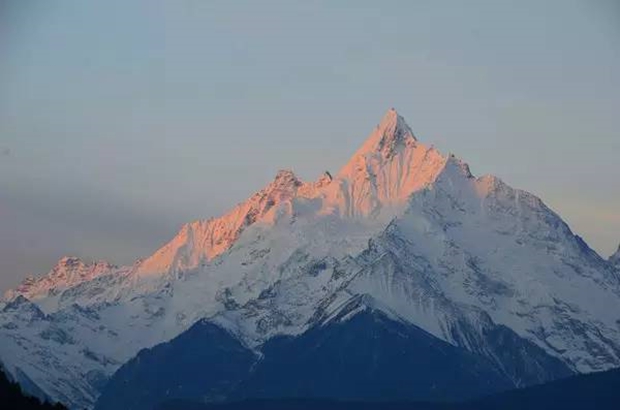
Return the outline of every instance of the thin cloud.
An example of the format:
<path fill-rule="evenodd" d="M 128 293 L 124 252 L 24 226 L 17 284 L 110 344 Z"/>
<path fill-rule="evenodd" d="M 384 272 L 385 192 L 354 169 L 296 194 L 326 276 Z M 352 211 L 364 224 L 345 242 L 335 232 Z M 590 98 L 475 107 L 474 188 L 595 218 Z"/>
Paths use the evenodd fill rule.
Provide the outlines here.
<path fill-rule="evenodd" d="M 12 154 L 12 152 L 10 148 L 6 147 L 2 148 L 1 148 L 0 152 L 0 156 L 5 157 L 10 157 Z"/>

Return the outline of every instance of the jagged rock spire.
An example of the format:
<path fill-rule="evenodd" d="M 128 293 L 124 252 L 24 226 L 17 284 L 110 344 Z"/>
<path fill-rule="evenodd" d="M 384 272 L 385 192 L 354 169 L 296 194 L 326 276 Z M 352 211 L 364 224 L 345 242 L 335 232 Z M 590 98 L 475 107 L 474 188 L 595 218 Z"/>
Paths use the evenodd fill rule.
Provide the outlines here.
<path fill-rule="evenodd" d="M 356 156 L 377 153 L 381 153 L 385 156 L 393 155 L 398 148 L 404 146 L 414 144 L 417 140 L 411 129 L 402 116 L 401 117 L 393 107 L 386 112 L 381 121 L 356 153 Z"/>

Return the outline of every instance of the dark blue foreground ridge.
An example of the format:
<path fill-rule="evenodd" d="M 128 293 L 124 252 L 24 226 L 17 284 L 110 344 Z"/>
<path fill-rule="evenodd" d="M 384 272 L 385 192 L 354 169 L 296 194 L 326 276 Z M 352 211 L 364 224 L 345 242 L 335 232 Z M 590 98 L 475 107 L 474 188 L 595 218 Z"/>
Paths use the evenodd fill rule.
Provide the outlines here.
<path fill-rule="evenodd" d="M 412 325 L 365 305 L 363 298 L 359 298 L 327 323 L 317 324 L 301 335 L 275 337 L 264 344 L 258 354 L 245 347 L 231 334 L 215 324 L 202 320 L 173 340 L 143 351 L 119 369 L 106 386 L 96 405 L 96 410 L 127 409 L 151 409 L 163 403 L 178 400 L 203 403 L 255 399 L 275 399 L 292 398 L 367 401 L 463 401 L 515 388 L 514 374 L 518 374 L 524 384 L 536 384 L 537 378 L 530 374 L 532 363 L 542 364 L 548 373 L 553 368 L 555 379 L 571 373 L 563 364 L 503 327 L 497 327 L 487 339 L 495 342 L 498 351 L 526 352 L 536 360 L 524 363 L 525 356 L 514 354 L 514 364 L 502 368 L 489 358 L 449 344 Z"/>

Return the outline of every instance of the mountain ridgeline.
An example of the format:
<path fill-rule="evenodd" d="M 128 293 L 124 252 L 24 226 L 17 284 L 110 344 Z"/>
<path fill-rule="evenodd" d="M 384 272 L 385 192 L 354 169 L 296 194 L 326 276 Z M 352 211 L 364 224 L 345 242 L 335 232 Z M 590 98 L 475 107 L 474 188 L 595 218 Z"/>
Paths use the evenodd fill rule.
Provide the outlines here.
<path fill-rule="evenodd" d="M 352 157 L 336 174 L 326 173 L 307 183 L 288 170 L 279 171 L 273 181 L 222 216 L 185 224 L 174 238 L 150 256 L 126 267 L 65 257 L 46 275 L 27 280 L 0 300 L 0 358 L 9 374 L 27 391 L 67 404 L 70 408 L 150 408 L 168 400 L 210 401 L 291 398 L 353 400 L 461 401 L 585 373 L 604 371 L 620 366 L 620 253 L 605 261 L 535 195 L 513 188 L 493 175 L 474 177 L 466 162 L 421 143 L 401 116 L 392 108 Z"/>

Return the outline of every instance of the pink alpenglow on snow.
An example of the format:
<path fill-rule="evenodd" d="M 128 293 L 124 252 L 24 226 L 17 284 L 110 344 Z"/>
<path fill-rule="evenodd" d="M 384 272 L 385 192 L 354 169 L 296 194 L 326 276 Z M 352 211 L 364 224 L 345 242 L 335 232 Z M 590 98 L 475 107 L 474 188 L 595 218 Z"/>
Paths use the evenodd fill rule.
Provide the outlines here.
<path fill-rule="evenodd" d="M 175 237 L 149 257 L 137 263 L 132 268 L 138 276 L 150 276 L 194 269 L 227 251 L 237 240 L 245 229 L 255 224 L 273 224 L 284 215 L 309 216 L 333 215 L 342 218 L 389 218 L 402 210 L 412 194 L 432 184 L 451 161 L 457 161 L 468 175 L 467 165 L 449 155 L 443 155 L 433 147 L 419 142 L 404 119 L 392 107 L 384 116 L 381 121 L 343 168 L 334 176 L 327 172 L 313 182 L 303 182 L 290 170 L 280 170 L 271 183 L 220 217 L 195 221 L 184 225 Z M 61 266 L 75 264 L 69 273 L 61 275 L 53 272 L 64 270 L 56 269 L 37 281 L 30 279 L 10 293 L 34 297 L 56 287 L 72 285 L 115 270 L 113 266 L 102 262 L 87 266 L 80 261 L 66 258 L 58 262 Z"/>
<path fill-rule="evenodd" d="M 620 251 L 606 262 L 592 250 L 537 196 L 514 188 L 491 175 L 474 178 L 465 162 L 420 143 L 398 112 L 390 109 L 350 160 L 335 175 L 326 172 L 313 182 L 302 181 L 290 170 L 279 171 L 272 182 L 222 216 L 186 224 L 172 240 L 148 258 L 120 269 L 104 262 L 88 264 L 76 258 L 64 258 L 44 277 L 28 280 L 0 301 L 0 359 L 12 375 L 23 372 L 51 397 L 69 402 L 76 408 L 91 408 L 99 392 L 90 375 L 108 377 L 138 352 L 179 335 L 197 321 L 205 318 L 229 330 L 252 349 L 277 335 L 299 335 L 315 324 L 335 317 L 357 297 L 369 298 L 375 308 L 416 326 L 446 342 L 469 349 L 472 335 L 482 342 L 491 324 L 503 325 L 579 372 L 602 370 L 620 366 L 620 301 L 617 290 Z"/>
<path fill-rule="evenodd" d="M 60 291 L 71 287 L 83 282 L 91 280 L 99 276 L 111 273 L 119 268 L 104 261 L 98 261 L 87 263 L 76 257 L 65 256 L 59 260 L 49 273 L 39 278 L 28 278 L 19 286 L 14 290 L 8 291 L 6 296 L 10 298 L 19 294 L 24 296 L 31 300 L 35 300 L 42 297 L 48 296 L 50 291 Z"/>
<path fill-rule="evenodd" d="M 394 109 L 390 109 L 376 128 L 348 162 L 333 179 L 327 172 L 315 182 L 309 183 L 299 180 L 291 170 L 279 171 L 273 182 L 221 217 L 193 222 L 184 226 L 175 238 L 142 263 L 138 271 L 144 275 L 191 269 L 223 253 L 233 245 L 243 230 L 254 223 L 273 224 L 282 213 L 289 215 L 311 209 L 318 215 L 335 214 L 345 218 L 356 217 L 377 217 L 383 213 L 391 214 L 402 208 L 411 194 L 431 184 L 444 168 L 449 158 L 432 147 L 428 147 L 418 141 L 404 119 Z M 309 201 L 318 205 L 307 207 Z"/>

